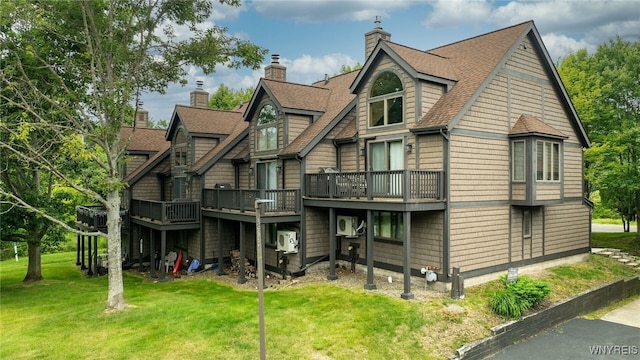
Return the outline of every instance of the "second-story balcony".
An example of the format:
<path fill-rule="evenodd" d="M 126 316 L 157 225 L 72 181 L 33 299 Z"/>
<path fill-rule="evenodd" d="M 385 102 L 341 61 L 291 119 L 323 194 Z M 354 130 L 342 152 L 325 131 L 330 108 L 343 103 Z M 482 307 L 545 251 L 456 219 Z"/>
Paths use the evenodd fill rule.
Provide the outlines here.
<path fill-rule="evenodd" d="M 159 201 L 131 199 L 130 216 L 143 219 L 164 225 L 173 224 L 178 224 L 199 223 L 200 219 L 200 201 Z"/>
<path fill-rule="evenodd" d="M 265 214 L 275 215 L 280 213 L 285 214 L 298 214 L 300 211 L 301 198 L 300 189 L 283 189 L 275 190 L 253 189 L 232 189 L 219 188 L 215 189 L 203 189 L 203 208 L 238 211 L 243 213 L 247 211 L 251 212 L 255 210 L 255 199 L 262 199 L 273 200 L 262 205 L 262 208 Z"/>
<path fill-rule="evenodd" d="M 442 201 L 444 197 L 444 171 L 416 170 L 392 170 L 390 171 L 341 172 L 305 174 L 306 188 L 306 196 L 321 198 L 358 199 L 368 200 L 375 199 L 399 199 L 406 202 L 414 200 L 429 200 Z"/>
<path fill-rule="evenodd" d="M 106 232 L 107 228 L 107 214 L 105 208 L 101 205 L 90 205 L 88 206 L 76 206 L 76 223 L 88 229 Z M 128 226 L 128 215 L 127 210 L 121 208 L 120 212 L 122 227 L 127 228 Z"/>

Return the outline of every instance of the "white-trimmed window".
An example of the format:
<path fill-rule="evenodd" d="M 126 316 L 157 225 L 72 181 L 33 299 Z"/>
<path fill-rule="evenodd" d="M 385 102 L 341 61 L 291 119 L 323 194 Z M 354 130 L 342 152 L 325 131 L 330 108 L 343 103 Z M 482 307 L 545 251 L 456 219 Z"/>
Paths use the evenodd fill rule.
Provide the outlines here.
<path fill-rule="evenodd" d="M 536 178 L 539 181 L 560 181 L 560 144 L 555 142 L 537 140 L 536 144 L 537 149 L 536 154 L 537 165 Z"/>
<path fill-rule="evenodd" d="M 402 82 L 398 76 L 391 72 L 384 72 L 375 79 L 372 84 L 369 96 L 369 127 L 375 127 L 396 124 L 404 122 L 403 99 L 404 92 Z"/>
<path fill-rule="evenodd" d="M 512 181 L 526 181 L 526 158 L 525 141 L 513 141 L 512 146 Z"/>
<path fill-rule="evenodd" d="M 256 150 L 272 150 L 277 148 L 277 113 L 272 105 L 267 104 L 263 106 L 259 113 L 256 129 Z"/>

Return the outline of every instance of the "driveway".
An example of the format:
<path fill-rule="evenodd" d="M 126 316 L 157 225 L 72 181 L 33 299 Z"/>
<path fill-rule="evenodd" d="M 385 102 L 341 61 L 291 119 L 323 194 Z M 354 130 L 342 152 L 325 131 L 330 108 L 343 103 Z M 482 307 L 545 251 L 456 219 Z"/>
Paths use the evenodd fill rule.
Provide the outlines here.
<path fill-rule="evenodd" d="M 592 232 L 623 232 L 623 226 L 621 225 L 607 224 L 592 224 Z M 633 226 L 630 226 L 630 230 L 632 233 L 637 231 L 635 226 L 631 225 Z"/>
<path fill-rule="evenodd" d="M 578 360 L 595 358 L 604 358 L 608 360 L 619 359 L 640 359 L 640 296 L 632 302 L 608 313 L 600 319 L 592 320 L 581 318 L 576 318 L 569 321 L 538 335 L 506 348 L 488 359 L 499 360 L 548 359 Z"/>

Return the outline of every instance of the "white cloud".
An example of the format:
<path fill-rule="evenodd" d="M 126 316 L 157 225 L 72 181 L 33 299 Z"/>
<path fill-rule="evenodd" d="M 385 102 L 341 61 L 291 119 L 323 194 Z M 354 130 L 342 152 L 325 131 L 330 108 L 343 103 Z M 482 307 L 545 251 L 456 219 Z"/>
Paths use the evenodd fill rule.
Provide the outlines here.
<path fill-rule="evenodd" d="M 394 1 L 382 0 L 352 0 L 348 1 L 330 0 L 310 0 L 294 1 L 292 0 L 282 1 L 253 0 L 251 4 L 259 15 L 269 18 L 278 19 L 288 19 L 297 22 L 317 23 L 329 21 L 342 20 L 369 21 L 378 16 L 385 18 L 390 16 L 390 12 L 396 9 L 405 8 L 415 4 L 415 0 L 398 0 Z"/>
<path fill-rule="evenodd" d="M 229 21 L 233 21 L 237 19 L 243 11 L 247 11 L 246 2 L 241 0 L 241 5 L 237 7 L 232 6 L 228 5 L 222 4 L 216 1 L 212 1 L 212 14 L 209 20 L 216 21 L 222 20 Z"/>
<path fill-rule="evenodd" d="M 577 40 L 562 34 L 550 33 L 551 34 L 542 35 L 543 42 L 548 51 L 552 61 L 555 63 L 570 53 L 575 52 L 580 49 L 585 48 L 589 51 L 593 51 L 595 47 L 583 40 Z"/>
<path fill-rule="evenodd" d="M 319 57 L 315 57 L 305 54 L 298 58 L 291 60 L 285 58 L 281 60 L 281 64 L 287 67 L 287 81 L 308 84 L 318 81 L 323 79 L 326 73 L 330 77 L 339 73 L 342 65 L 346 65 L 353 66 L 358 62 L 348 55 L 337 53 L 333 53 Z"/>
<path fill-rule="evenodd" d="M 166 95 L 148 94 L 142 97 L 144 108 L 150 112 L 150 117 L 155 121 L 162 119 L 169 120 L 176 104 L 189 105 L 191 91 L 195 89 L 197 79 L 203 81 L 203 89 L 210 93 L 214 93 L 222 83 L 235 90 L 251 88 L 255 88 L 260 78 L 264 76 L 264 65 L 258 70 L 240 70 L 227 68 L 223 65 L 216 66 L 216 72 L 210 75 L 204 75 L 198 67 L 187 67 L 187 85 L 183 87 L 176 84 L 170 85 L 166 90 Z M 316 57 L 305 54 L 295 59 L 281 58 L 279 62 L 287 68 L 287 81 L 295 83 L 309 84 L 323 79 L 325 75 L 332 76 L 339 73 L 342 65 L 354 66 L 358 61 L 348 55 L 339 53 L 333 53 L 320 57 Z"/>
<path fill-rule="evenodd" d="M 423 22 L 423 25 L 428 28 L 433 27 L 454 27 L 485 21 L 491 12 L 491 8 L 490 4 L 484 1 L 449 0 L 439 0 L 432 3 L 433 10 Z"/>
<path fill-rule="evenodd" d="M 541 34 L 552 58 L 563 57 L 572 51 L 582 48 L 592 51 L 599 45 L 619 34 L 624 40 L 636 41 L 640 40 L 640 3 L 636 1 L 607 1 L 601 0 L 579 1 L 572 0 L 516 1 L 499 1 L 479 0 L 475 1 L 455 0 L 438 0 L 430 4 L 433 10 L 422 23 L 426 28 L 445 27 L 466 27 L 482 24 L 492 24 L 499 28 L 533 20 Z"/>

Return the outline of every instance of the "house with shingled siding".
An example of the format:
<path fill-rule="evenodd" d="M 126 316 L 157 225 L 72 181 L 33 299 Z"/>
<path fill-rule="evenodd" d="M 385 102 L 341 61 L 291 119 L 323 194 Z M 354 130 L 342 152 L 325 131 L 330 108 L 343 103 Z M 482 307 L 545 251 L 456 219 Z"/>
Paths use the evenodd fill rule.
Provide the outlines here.
<path fill-rule="evenodd" d="M 583 196 L 583 150 L 591 144 L 532 20 L 427 51 L 392 42 L 391 35 L 378 24 L 365 35 L 365 61 L 362 69 L 330 77 L 309 85 L 286 82 L 286 68 L 274 54 L 249 103 L 232 112 L 190 108 L 191 114 L 177 106 L 165 139 L 171 142 L 170 175 L 174 197 L 164 197 L 169 207 L 197 203 L 197 218 L 191 223 L 173 224 L 169 234 L 153 234 L 163 253 L 178 249 L 207 263 L 225 264 L 232 249 L 253 264 L 257 256 L 255 199 L 267 199 L 260 211 L 266 270 L 286 276 L 303 276 L 311 266 L 325 266 L 329 280 L 341 281 L 335 271 L 337 262 L 348 262 L 367 270 L 366 289 L 375 289 L 374 272 L 382 270 L 399 273 L 404 280 L 402 298 L 412 299 L 411 278 L 423 277 L 423 269 L 433 270 L 437 283 L 451 284 L 454 267 L 470 283 L 513 268 L 584 260 L 590 249 L 590 204 Z M 247 281 L 243 261 L 239 261 L 238 282 Z M 134 223 L 157 229 L 152 221 L 138 219 Z M 173 213 L 191 214 L 179 206 Z"/>

